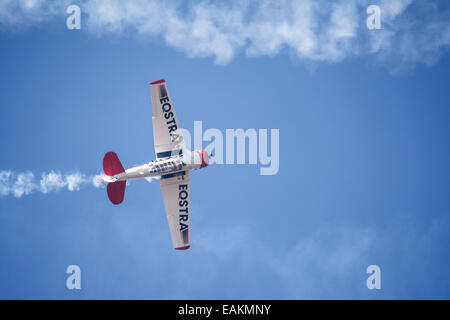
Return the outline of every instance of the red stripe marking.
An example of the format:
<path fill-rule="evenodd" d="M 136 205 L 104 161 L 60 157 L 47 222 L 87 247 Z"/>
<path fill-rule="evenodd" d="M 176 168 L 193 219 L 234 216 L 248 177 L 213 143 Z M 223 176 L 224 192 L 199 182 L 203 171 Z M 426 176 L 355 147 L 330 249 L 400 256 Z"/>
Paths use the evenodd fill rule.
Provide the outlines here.
<path fill-rule="evenodd" d="M 165 80 L 163 79 L 159 79 L 161 80 L 154 81 L 149 84 L 152 85 L 161 83 L 165 83 Z"/>
<path fill-rule="evenodd" d="M 187 246 L 175 248 L 175 250 L 185 250 L 191 247 L 190 246 L 190 245 Z"/>

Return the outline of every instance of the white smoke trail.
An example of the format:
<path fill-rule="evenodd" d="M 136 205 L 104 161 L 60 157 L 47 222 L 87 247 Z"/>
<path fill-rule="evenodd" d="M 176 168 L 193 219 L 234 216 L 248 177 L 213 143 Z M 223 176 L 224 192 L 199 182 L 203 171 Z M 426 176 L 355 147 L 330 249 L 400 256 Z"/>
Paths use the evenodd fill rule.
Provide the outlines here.
<path fill-rule="evenodd" d="M 2 170 L 0 173 L 0 196 L 5 196 L 12 195 L 17 198 L 20 198 L 25 195 L 29 195 L 34 192 L 40 192 L 44 194 L 65 190 L 73 192 L 76 191 L 80 191 L 82 187 L 89 186 L 96 188 L 103 188 L 106 184 L 98 179 L 105 176 L 103 174 L 91 175 L 87 175 L 76 171 L 74 172 L 62 174 L 61 172 L 53 170 L 49 172 L 43 172 L 40 176 L 40 180 L 36 179 L 35 175 L 30 171 L 16 173 L 10 170 Z M 145 180 L 150 183 L 160 177 L 146 177 Z M 126 185 L 129 185 L 128 180 Z"/>
<path fill-rule="evenodd" d="M 43 172 L 38 182 L 34 174 L 30 171 L 16 173 L 10 170 L 4 170 L 0 172 L 0 196 L 5 196 L 12 195 L 17 198 L 20 198 L 25 195 L 28 195 L 34 192 L 40 192 L 44 194 L 51 192 L 56 192 L 65 189 L 69 191 L 79 191 L 84 186 L 92 186 L 96 188 L 103 187 L 103 183 L 96 178 L 103 176 L 101 174 L 89 176 L 79 172 L 75 172 L 63 174 L 57 171 Z"/>

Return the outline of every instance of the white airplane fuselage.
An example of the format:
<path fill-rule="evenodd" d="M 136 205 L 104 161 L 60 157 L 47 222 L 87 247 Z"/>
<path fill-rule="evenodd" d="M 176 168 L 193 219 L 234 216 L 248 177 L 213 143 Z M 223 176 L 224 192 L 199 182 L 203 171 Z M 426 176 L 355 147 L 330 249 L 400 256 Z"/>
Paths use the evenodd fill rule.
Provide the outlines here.
<path fill-rule="evenodd" d="M 179 155 L 166 158 L 159 159 L 137 166 L 127 169 L 123 172 L 115 175 L 103 178 L 104 180 L 109 182 L 124 181 L 130 179 L 161 176 L 168 175 L 179 172 L 202 168 L 209 164 L 209 155 L 203 150 L 197 150 L 183 156 Z"/>

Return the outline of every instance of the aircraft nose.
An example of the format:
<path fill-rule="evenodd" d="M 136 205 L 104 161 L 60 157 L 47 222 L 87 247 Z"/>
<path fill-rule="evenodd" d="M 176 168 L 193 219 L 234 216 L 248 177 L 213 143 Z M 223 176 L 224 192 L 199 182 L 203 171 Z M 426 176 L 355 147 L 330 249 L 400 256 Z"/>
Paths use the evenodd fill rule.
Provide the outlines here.
<path fill-rule="evenodd" d="M 202 160 L 201 168 L 205 167 L 209 165 L 209 157 L 208 153 L 204 150 L 201 150 L 201 154 Z"/>

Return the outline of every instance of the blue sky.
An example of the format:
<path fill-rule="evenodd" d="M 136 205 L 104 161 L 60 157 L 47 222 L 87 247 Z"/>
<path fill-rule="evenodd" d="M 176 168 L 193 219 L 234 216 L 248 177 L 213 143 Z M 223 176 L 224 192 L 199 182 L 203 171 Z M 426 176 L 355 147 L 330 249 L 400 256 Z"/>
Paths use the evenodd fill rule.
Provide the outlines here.
<path fill-rule="evenodd" d="M 0 173 L 0 298 L 7 299 L 376 299 L 412 299 L 449 298 L 449 168 L 450 106 L 449 79 L 450 9 L 447 2 L 427 1 L 373 1 L 382 8 L 382 30 L 366 30 L 367 2 L 308 2 L 259 5 L 256 1 L 243 4 L 168 2 L 161 6 L 153 2 L 139 1 L 127 6 L 115 1 L 106 7 L 104 1 L 79 1 L 82 13 L 81 30 L 67 30 L 65 9 L 70 2 L 26 1 L 13 2 L 0 0 Z M 259 165 L 215 165 L 191 173 L 191 249 L 181 252 L 173 250 L 158 181 L 132 180 L 122 204 L 114 207 L 107 199 L 105 188 L 93 186 L 90 179 L 101 172 L 104 152 L 115 151 L 126 168 L 154 159 L 149 82 L 162 78 L 166 79 L 181 125 L 192 132 L 194 120 L 202 120 L 204 128 L 280 129 L 280 171 L 274 176 L 260 176 Z M 53 172 L 65 177 L 72 175 L 83 178 L 72 192 L 66 181 L 45 194 L 38 186 L 43 174 Z M 73 264 L 81 266 L 82 290 L 66 289 L 66 267 Z M 381 267 L 381 290 L 366 289 L 366 267 L 375 264 Z M 36 188 L 14 194 L 18 178 L 30 171 Z"/>

